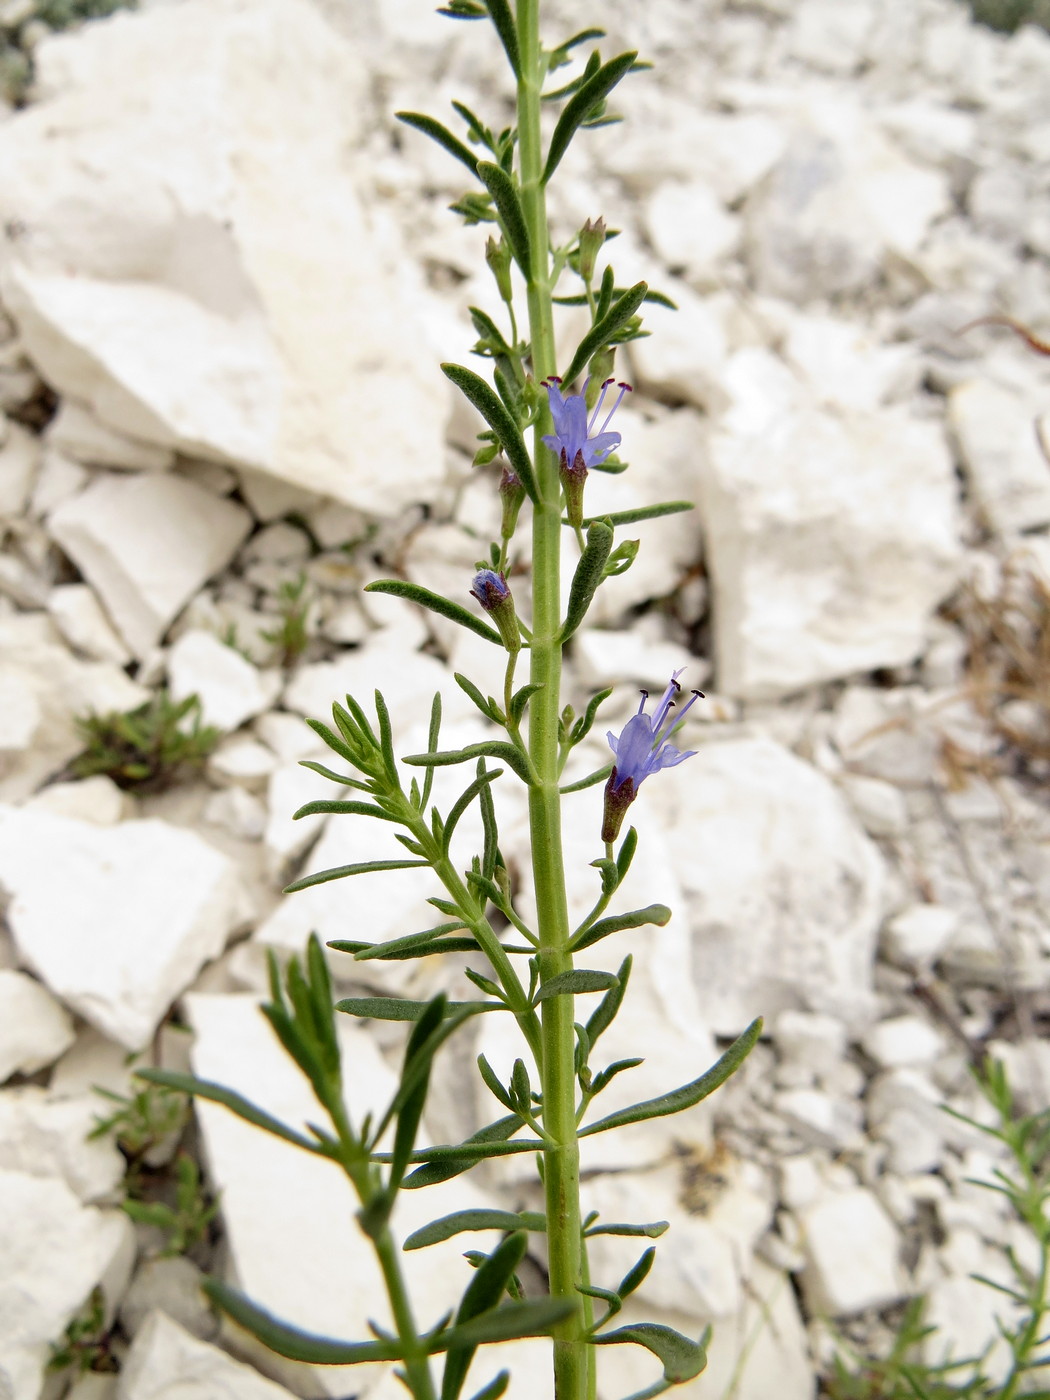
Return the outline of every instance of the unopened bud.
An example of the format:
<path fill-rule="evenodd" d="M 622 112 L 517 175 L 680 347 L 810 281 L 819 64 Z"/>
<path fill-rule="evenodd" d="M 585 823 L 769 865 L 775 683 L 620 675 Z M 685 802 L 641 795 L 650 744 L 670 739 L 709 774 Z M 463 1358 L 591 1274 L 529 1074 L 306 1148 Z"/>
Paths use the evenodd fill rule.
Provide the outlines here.
<path fill-rule="evenodd" d="M 597 256 L 606 241 L 606 228 L 603 219 L 599 217 L 596 221 L 587 220 L 579 233 L 579 272 L 585 282 L 590 283 L 593 279 Z"/>
<path fill-rule="evenodd" d="M 517 652 L 522 645 L 512 596 L 503 573 L 482 567 L 476 574 L 470 592 L 492 618 L 508 651 Z"/>
<path fill-rule="evenodd" d="M 502 236 L 498 241 L 490 235 L 487 239 L 485 253 L 486 261 L 495 279 L 501 298 L 505 303 L 510 304 L 513 296 L 510 271 L 511 261 L 511 251 Z"/>
<path fill-rule="evenodd" d="M 499 490 L 502 506 L 501 538 L 508 541 L 513 535 L 516 527 L 518 515 L 526 494 L 519 477 L 508 465 L 504 465 L 500 479 Z"/>

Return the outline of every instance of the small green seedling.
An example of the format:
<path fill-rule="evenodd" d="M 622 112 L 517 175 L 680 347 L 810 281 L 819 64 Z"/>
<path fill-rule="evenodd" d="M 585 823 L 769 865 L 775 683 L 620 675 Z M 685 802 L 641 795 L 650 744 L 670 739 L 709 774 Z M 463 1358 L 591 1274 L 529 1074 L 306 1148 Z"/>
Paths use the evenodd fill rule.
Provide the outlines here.
<path fill-rule="evenodd" d="M 202 724 L 200 699 L 194 694 L 176 703 L 162 689 L 143 705 L 128 711 L 78 716 L 76 726 L 86 748 L 71 762 L 70 771 L 74 777 L 85 778 L 104 773 L 123 789 L 139 792 L 157 792 L 200 770 L 222 737 L 220 729 Z"/>

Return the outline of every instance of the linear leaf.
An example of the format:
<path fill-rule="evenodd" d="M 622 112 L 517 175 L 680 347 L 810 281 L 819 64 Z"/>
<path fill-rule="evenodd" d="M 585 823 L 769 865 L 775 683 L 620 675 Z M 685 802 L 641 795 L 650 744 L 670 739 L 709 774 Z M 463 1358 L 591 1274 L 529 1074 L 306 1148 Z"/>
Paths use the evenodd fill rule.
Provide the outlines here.
<path fill-rule="evenodd" d="M 477 157 L 473 155 L 469 148 L 442 124 L 428 115 L 406 111 L 395 112 L 396 119 L 428 136 L 469 169 L 472 174 L 477 174 Z"/>
<path fill-rule="evenodd" d="M 478 161 L 477 174 L 488 190 L 498 213 L 512 253 L 527 280 L 532 276 L 531 257 L 531 242 L 518 191 L 512 177 L 499 165 L 492 162 Z"/>
<path fill-rule="evenodd" d="M 629 70 L 637 58 L 637 52 L 628 52 L 618 56 L 602 66 L 575 92 L 561 113 L 552 136 L 542 180 L 545 184 L 551 177 L 565 153 L 578 127 L 583 124 Z"/>
<path fill-rule="evenodd" d="M 447 618 L 497 645 L 502 645 L 498 632 L 463 606 L 420 585 L 404 580 L 385 579 L 366 584 L 364 591 L 389 595 L 404 598 Z"/>
<path fill-rule="evenodd" d="M 556 975 L 544 984 L 536 994 L 535 1001 L 537 1003 L 559 995 L 574 995 L 606 990 L 616 984 L 615 974 L 603 971 L 583 969 L 574 969 Z"/>
<path fill-rule="evenodd" d="M 658 1357 L 663 1366 L 665 1379 L 673 1384 L 681 1384 L 694 1378 L 703 1371 L 707 1360 L 705 1342 L 697 1343 L 668 1327 L 653 1323 L 636 1323 L 619 1328 L 612 1332 L 593 1336 L 590 1340 L 596 1345 L 634 1344 L 645 1348 Z"/>
<path fill-rule="evenodd" d="M 669 1222 L 665 1221 L 646 1224 L 604 1223 L 597 1224 L 587 1229 L 583 1232 L 586 1237 L 601 1234 L 620 1237 L 641 1237 L 655 1239 L 665 1234 L 669 1227 Z"/>
<path fill-rule="evenodd" d="M 509 64 L 516 79 L 520 78 L 520 65 L 515 22 L 507 0 L 483 0 L 505 51 Z"/>
<path fill-rule="evenodd" d="M 720 1058 L 713 1067 L 697 1079 L 671 1092 L 616 1112 L 587 1126 L 580 1131 L 579 1136 L 583 1137 L 633 1123 L 678 1113 L 699 1103 L 725 1082 L 740 1065 L 757 1042 L 762 1030 L 762 1019 L 757 1017 Z"/>
<path fill-rule="evenodd" d="M 527 1247 L 527 1235 L 521 1230 L 508 1236 L 479 1266 L 464 1293 L 457 1312 L 453 1331 L 475 1318 L 491 1314 L 498 1306 L 516 1269 L 524 1257 Z M 442 1383 L 441 1400 L 457 1400 L 477 1343 L 449 1347 Z"/>
<path fill-rule="evenodd" d="M 500 1372 L 471 1399 L 474 1400 L 498 1400 L 506 1391 L 510 1382 L 510 1373 L 507 1369 Z"/>
<path fill-rule="evenodd" d="M 450 810 L 445 821 L 443 836 L 444 852 L 448 853 L 452 835 L 460 819 L 475 798 L 491 783 L 502 774 L 503 769 L 496 769 L 480 773 L 463 793 Z"/>
<path fill-rule="evenodd" d="M 596 352 L 611 343 L 617 332 L 634 316 L 645 297 L 649 286 L 644 282 L 639 282 L 618 298 L 583 337 L 571 362 L 563 377 L 566 384 L 571 384 Z"/>
<path fill-rule="evenodd" d="M 293 815 L 293 819 L 298 820 L 309 815 L 357 815 L 370 816 L 383 820 L 398 823 L 401 819 L 373 804 L 355 801 L 326 800 L 322 799 L 309 802 L 298 809 Z"/>
<path fill-rule="evenodd" d="M 478 743 L 456 750 L 406 756 L 402 761 L 410 765 L 427 767 L 448 766 L 475 760 L 484 757 L 491 757 L 505 763 L 527 783 L 531 780 L 526 758 L 516 746 L 508 741 L 491 740 Z"/>
<path fill-rule="evenodd" d="M 612 548 L 614 533 L 612 528 L 603 520 L 591 524 L 588 530 L 586 544 L 578 562 L 570 588 L 565 620 L 558 640 L 563 643 L 569 639 L 582 623 L 595 593 L 604 576 L 605 566 Z"/>
<path fill-rule="evenodd" d="M 599 1037 L 611 1024 L 619 1010 L 626 992 L 633 963 L 632 956 L 627 954 L 616 974 L 616 979 L 609 988 L 596 1009 L 586 1023 L 585 1031 L 589 1045 L 593 1048 Z"/>
<path fill-rule="evenodd" d="M 403 1360 L 403 1349 L 396 1338 L 357 1343 L 347 1343 L 303 1331 L 279 1320 L 238 1291 L 213 1278 L 207 1278 L 201 1287 L 213 1303 L 277 1354 L 295 1360 L 320 1365 L 349 1365 L 367 1362 Z"/>
<path fill-rule="evenodd" d="M 671 911 L 666 905 L 654 904 L 644 908 L 610 916 L 597 921 L 571 941 L 569 947 L 573 953 L 586 948 L 612 934 L 623 930 L 648 925 L 665 926 L 671 918 Z"/>
<path fill-rule="evenodd" d="M 293 1130 L 234 1091 L 209 1081 L 200 1080 L 191 1075 L 158 1069 L 143 1068 L 134 1070 L 135 1076 L 164 1087 L 221 1104 L 247 1122 L 299 1147 L 319 1155 L 326 1155 L 316 1142 Z"/>
<path fill-rule="evenodd" d="M 559 792 L 563 795 L 569 794 L 584 790 L 605 780 L 611 775 L 613 765 L 609 764 L 605 767 L 592 773 L 584 778 L 560 787 Z"/>
<path fill-rule="evenodd" d="M 539 497 L 531 461 L 519 426 L 493 388 L 472 370 L 446 361 L 440 366 L 443 372 L 460 390 L 481 415 L 495 434 L 531 501 L 538 505 Z"/>
<path fill-rule="evenodd" d="M 646 507 L 605 514 L 599 517 L 585 518 L 583 522 L 584 526 L 588 526 L 596 520 L 602 520 L 616 527 L 681 513 L 695 509 L 694 503 L 685 501 L 674 501 L 661 503 Z"/>
<path fill-rule="evenodd" d="M 283 893 L 289 894 L 337 879 L 363 874 L 430 866 L 427 860 L 394 860 L 361 862 L 339 867 L 330 868 L 302 878 L 285 887 Z"/>
<path fill-rule="evenodd" d="M 542 1213 L 525 1211 L 518 1213 L 494 1209 L 461 1210 L 434 1221 L 411 1234 L 404 1242 L 403 1249 L 407 1251 L 423 1248 L 443 1241 L 465 1232 L 489 1230 L 514 1231 L 520 1230 L 542 1232 L 546 1230 L 546 1219 Z"/>
<path fill-rule="evenodd" d="M 470 1169 L 478 1158 L 461 1154 L 458 1158 L 454 1157 L 426 1164 L 420 1167 L 402 1184 L 409 1189 L 422 1187 L 453 1178 Z M 465 1149 L 472 1149 L 480 1144 L 504 1143 L 525 1124 L 517 1114 L 511 1114 L 485 1126 L 470 1137 L 461 1146 Z"/>
<path fill-rule="evenodd" d="M 447 1350 L 454 1345 L 478 1345 L 540 1335 L 548 1335 L 558 1323 L 573 1315 L 578 1309 L 574 1301 L 565 1299 L 542 1298 L 519 1303 L 513 1302 L 484 1313 L 440 1336 L 429 1347 L 430 1351 Z"/>
<path fill-rule="evenodd" d="M 428 944 L 448 934 L 455 933 L 467 926 L 460 920 L 451 920 L 444 923 L 411 935 L 407 935 L 400 938 L 372 944 L 340 940 L 332 940 L 326 945 L 334 950 L 354 953 L 358 961 L 366 961 L 381 957 L 388 950 L 392 952 L 422 944 Z"/>
<path fill-rule="evenodd" d="M 438 938 L 428 941 L 409 942 L 414 936 L 409 936 L 404 940 L 391 940 L 391 944 L 401 944 L 396 947 L 383 943 L 372 943 L 350 940 L 331 940 L 327 945 L 334 950 L 349 953 L 360 961 L 374 960 L 389 961 L 406 960 L 454 952 L 480 952 L 480 946 L 473 937 L 456 937 Z"/>
<path fill-rule="evenodd" d="M 416 1022 L 424 1014 L 430 1003 L 398 998 L 376 997 L 342 999 L 335 1004 L 335 1010 L 361 1018 L 383 1020 Z M 486 1002 L 446 1002 L 445 1007 L 446 1018 L 467 1010 L 473 1013 L 501 1009 L 496 1005 Z"/>

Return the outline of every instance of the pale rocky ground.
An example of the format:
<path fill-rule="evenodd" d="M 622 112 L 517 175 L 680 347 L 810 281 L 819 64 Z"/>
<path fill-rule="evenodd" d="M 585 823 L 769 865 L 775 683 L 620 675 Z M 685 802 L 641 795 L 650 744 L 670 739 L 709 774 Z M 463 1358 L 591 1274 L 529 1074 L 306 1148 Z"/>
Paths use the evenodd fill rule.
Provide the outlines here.
<path fill-rule="evenodd" d="M 769 1032 L 732 1086 L 692 1114 L 588 1142 L 588 1202 L 611 1217 L 673 1221 L 637 1307 L 694 1334 L 715 1323 L 710 1369 L 684 1394 L 722 1396 L 742 1352 L 736 1400 L 813 1397 L 832 1331 L 882 1347 L 895 1304 L 925 1290 L 940 1331 L 928 1347 L 971 1354 L 994 1337 L 996 1298 L 968 1275 L 1003 1276 L 1010 1232 L 993 1197 L 966 1184 L 995 1166 L 987 1141 L 940 1110 L 980 1113 L 967 1058 L 987 1047 L 1008 1058 L 1025 1105 L 1045 1105 L 1050 1064 L 1038 1036 L 1050 1007 L 1046 764 L 1021 762 L 981 716 L 961 627 L 942 611 L 968 579 L 994 597 L 1004 562 L 1050 577 L 1050 367 L 1003 331 L 958 329 L 989 312 L 1050 323 L 1050 36 L 1027 28 L 1011 40 L 971 26 L 956 0 L 614 0 L 593 11 L 560 0 L 547 6 L 551 32 L 597 22 L 658 65 L 617 96 L 628 124 L 583 135 L 552 194 L 556 237 L 600 213 L 623 232 L 612 248 L 621 283 L 644 275 L 678 302 L 620 362 L 637 390 L 618 420 L 632 472 L 593 480 L 589 511 L 689 496 L 698 512 L 644 526 L 637 565 L 608 588 L 570 660 L 571 695 L 622 682 L 607 712 L 616 724 L 678 664 L 710 693 L 692 725 L 699 756 L 649 784 L 635 810 L 645 846 L 624 898 L 675 907 L 669 927 L 634 936 L 634 991 L 606 1049 L 648 1057 L 622 1092 L 641 1098 L 694 1076 L 758 1012 Z M 85 1142 L 105 1088 L 126 1089 L 128 1052 L 224 1082 L 298 1124 L 315 1109 L 257 1010 L 265 949 L 301 950 L 307 935 L 387 937 L 419 928 L 428 881 L 372 877 L 281 898 L 294 874 L 393 852 L 364 822 L 290 818 L 327 785 L 297 762 L 320 753 L 302 717 L 383 686 L 403 753 L 418 749 L 431 693 L 443 692 L 450 740 L 481 732 L 451 670 L 489 681 L 482 646 L 360 585 L 393 569 L 462 598 L 494 524 L 494 478 L 470 469 L 474 424 L 435 368 L 438 358 L 469 358 L 468 304 L 500 310 L 479 259 L 485 230 L 461 228 L 445 207 L 462 192 L 457 165 L 389 117 L 406 106 L 446 116 L 453 97 L 505 121 L 505 79 L 491 33 L 437 19 L 426 0 L 174 0 L 38 43 L 33 101 L 0 123 L 0 530 L 0 888 L 0 1398 L 55 1400 L 69 1381 L 42 1373 L 52 1343 L 100 1282 L 122 1372 L 74 1383 L 75 1400 L 394 1395 L 392 1377 L 279 1365 L 221 1330 L 196 1289 L 203 1267 L 310 1330 L 357 1337 L 380 1311 L 373 1267 L 337 1174 L 206 1104 L 189 1139 L 222 1203 L 213 1242 L 187 1259 L 156 1260 L 157 1237 L 117 1210 L 125 1161 L 109 1139 Z M 133 707 L 164 682 L 228 733 L 200 781 L 143 799 L 105 780 L 66 781 L 78 713 Z M 450 1051 L 429 1107 L 430 1139 L 452 1141 L 491 1109 L 465 1092 L 480 1047 L 500 1069 L 517 1051 L 494 1017 Z M 469 1203 L 531 1203 L 528 1180 L 482 1173 L 406 1199 L 400 1230 Z M 355 1113 L 389 1095 L 399 1038 L 346 1020 Z M 467 1274 L 455 1241 L 409 1260 L 420 1316 L 431 1321 L 460 1293 Z M 263 634 L 276 624 L 278 589 L 306 572 L 312 642 L 298 665 L 283 669 Z M 386 964 L 374 978 L 333 955 L 339 988 L 460 990 L 462 967 Z M 568 821 L 574 907 L 590 903 L 599 796 L 578 796 Z M 544 1345 L 509 1347 L 520 1400 L 549 1395 Z M 618 1347 L 604 1400 L 649 1384 L 651 1364 Z M 1046 709 L 1022 698 L 1012 720 L 1034 744 L 1045 741 Z M 595 1253 L 595 1274 L 618 1276 L 634 1257 L 615 1239 Z M 522 858 L 522 804 L 506 793 L 504 850 Z M 485 1354 L 471 1377 L 475 1390 L 505 1359 Z"/>

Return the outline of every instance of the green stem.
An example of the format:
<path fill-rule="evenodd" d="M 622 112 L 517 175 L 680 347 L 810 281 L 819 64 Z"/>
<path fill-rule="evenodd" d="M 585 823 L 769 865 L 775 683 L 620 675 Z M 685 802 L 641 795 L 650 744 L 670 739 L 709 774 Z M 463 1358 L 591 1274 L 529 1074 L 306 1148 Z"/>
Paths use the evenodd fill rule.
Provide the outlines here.
<path fill-rule="evenodd" d="M 378 1234 L 370 1237 L 382 1272 L 396 1332 L 404 1353 L 404 1366 L 413 1400 L 436 1400 L 427 1353 L 421 1343 L 400 1264 L 400 1253 L 387 1224 Z M 381 1186 L 352 1131 L 342 1098 L 341 1083 L 326 1105 L 340 1142 L 342 1164 L 364 1208 L 368 1206 Z"/>
<path fill-rule="evenodd" d="M 561 504 L 557 465 L 541 441 L 549 415 L 541 412 L 535 427 L 534 464 L 540 500 L 533 512 L 533 632 L 531 652 L 531 682 L 541 687 L 532 697 L 529 710 L 529 746 L 538 780 L 528 791 L 533 872 L 540 944 L 539 963 L 541 984 L 571 967 L 561 827 L 558 738 L 561 688 L 560 597 Z M 573 998 L 559 995 L 542 1002 L 543 1054 L 538 1066 L 542 1081 L 544 1126 L 551 1141 L 544 1154 L 550 1296 L 579 1302 L 582 1260 L 579 1194 L 579 1152 L 576 1127 Z M 532 265 L 527 286 L 533 376 L 539 382 L 556 372 L 549 246 L 540 123 L 540 94 L 546 71 L 539 36 L 539 0 L 517 0 L 517 26 L 521 76 L 518 86 L 518 131 L 522 206 L 530 238 Z M 553 1338 L 556 1400 L 587 1400 L 588 1370 L 581 1313 L 558 1325 Z"/>

